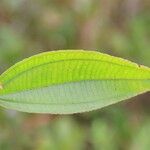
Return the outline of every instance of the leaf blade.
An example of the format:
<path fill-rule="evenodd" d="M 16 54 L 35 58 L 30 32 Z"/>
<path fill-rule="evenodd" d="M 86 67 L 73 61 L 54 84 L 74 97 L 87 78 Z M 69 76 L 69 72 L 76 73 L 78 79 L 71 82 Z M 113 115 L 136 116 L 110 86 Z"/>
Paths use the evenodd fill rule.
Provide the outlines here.
<path fill-rule="evenodd" d="M 7 100 L 15 93 L 24 93 L 30 91 L 30 94 L 29 93 L 23 96 L 25 100 L 15 101 L 18 99 L 17 98 L 21 99 L 20 95 L 14 98 L 16 105 L 12 105 L 9 107 L 15 109 L 28 112 L 53 113 L 74 113 L 96 109 L 101 108 L 105 106 L 136 95 L 150 90 L 150 69 L 145 67 L 140 66 L 140 67 L 136 64 L 119 58 L 113 57 L 108 55 L 95 52 L 79 51 L 59 51 L 57 52 L 53 52 L 41 54 L 30 58 L 18 64 L 11 68 L 3 74 L 0 78 L 0 82 L 3 83 L 3 90 L 0 90 L 0 96 L 1 100 L 0 104 L 6 107 L 13 103 L 13 99 L 8 102 Z M 36 100 L 38 99 L 38 95 L 40 98 L 39 101 L 43 101 L 42 96 L 39 95 L 41 88 L 48 87 L 56 87 L 59 92 L 55 92 L 55 96 L 52 94 L 46 97 L 45 105 L 39 105 L 37 110 L 34 110 L 35 106 L 37 107 L 38 103 Z M 95 88 L 90 91 L 97 91 L 93 96 L 91 92 L 83 91 L 88 89 L 92 85 L 88 82 L 93 80 Z M 126 89 L 125 88 L 128 81 L 132 87 L 132 88 L 122 92 L 125 96 L 120 97 L 122 89 Z M 77 102 L 80 98 L 80 103 L 86 100 L 85 103 L 87 105 L 75 107 L 74 101 Z M 95 94 L 97 99 L 102 103 L 98 104 L 91 100 L 89 105 L 88 102 L 89 100 L 94 99 Z M 77 86 L 73 86 L 78 83 L 75 94 L 69 94 L 71 88 L 72 90 Z M 28 104 L 22 103 L 31 96 L 32 100 L 27 103 Z M 56 105 L 47 106 L 51 101 L 56 101 Z M 90 94 L 87 99 L 81 94 L 85 92 L 86 94 L 90 93 Z M 41 93 L 40 95 L 45 95 L 53 90 L 51 88 L 43 94 Z M 81 89 L 80 88 L 83 81 L 88 83 Z M 81 91 L 80 96 L 76 97 L 73 102 L 73 97 Z M 100 89 L 101 93 L 106 93 L 103 95 L 104 100 L 97 89 Z M 109 102 L 107 95 L 110 95 L 109 99 L 113 99 L 114 102 Z M 62 92 L 63 88 L 67 85 L 68 89 L 67 90 Z M 64 97 L 60 94 L 59 90 L 66 95 Z M 113 98 L 113 92 L 119 96 Z M 98 85 L 96 84 L 104 81 L 105 85 L 102 84 Z M 124 83 L 117 82 L 122 79 Z M 111 86 L 111 80 L 113 80 L 113 84 Z M 73 105 L 69 105 L 70 100 Z M 32 105 L 30 110 L 26 110 L 31 106 Z M 116 87 L 112 86 L 116 84 L 118 85 Z M 119 90 L 114 91 L 115 88 Z M 25 107 L 21 109 L 18 107 Z M 64 101 L 66 97 L 67 101 Z M 37 103 L 32 104 L 35 101 Z M 101 104 L 105 102 L 107 104 Z M 66 107 L 67 103 L 69 107 Z M 59 98 L 59 101 L 56 100 Z M 131 95 L 129 94 L 131 91 Z M 61 88 L 57 87 L 60 86 Z"/>

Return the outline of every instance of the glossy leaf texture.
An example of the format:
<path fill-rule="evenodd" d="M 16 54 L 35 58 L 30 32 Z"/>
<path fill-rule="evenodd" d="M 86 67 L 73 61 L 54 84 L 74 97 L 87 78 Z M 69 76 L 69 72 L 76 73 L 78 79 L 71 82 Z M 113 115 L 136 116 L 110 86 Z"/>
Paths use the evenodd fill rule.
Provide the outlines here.
<path fill-rule="evenodd" d="M 93 110 L 101 108 L 118 102 L 132 97 L 150 90 L 150 68 L 119 58 L 93 51 L 75 50 L 60 50 L 56 51 L 48 52 L 33 56 L 22 61 L 16 64 L 9 69 L 0 76 L 0 105 L 7 108 L 25 112 L 39 113 L 62 114 L 68 114 L 79 113 Z"/>

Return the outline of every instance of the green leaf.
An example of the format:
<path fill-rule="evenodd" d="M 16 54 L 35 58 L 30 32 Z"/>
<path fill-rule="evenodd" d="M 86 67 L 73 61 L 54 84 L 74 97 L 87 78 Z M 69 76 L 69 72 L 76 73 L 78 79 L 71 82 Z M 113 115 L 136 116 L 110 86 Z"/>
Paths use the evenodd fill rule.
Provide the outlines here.
<path fill-rule="evenodd" d="M 25 112 L 43 113 L 60 114 L 67 114 L 78 113 L 92 110 L 101 108 L 118 102 L 132 97 L 150 90 L 150 68 L 139 65 L 123 59 L 111 56 L 97 52 L 90 51 L 76 50 L 64 50 L 44 53 L 26 59 L 20 62 L 13 66 L 5 72 L 0 76 L 0 105 L 10 109 L 14 109 Z"/>

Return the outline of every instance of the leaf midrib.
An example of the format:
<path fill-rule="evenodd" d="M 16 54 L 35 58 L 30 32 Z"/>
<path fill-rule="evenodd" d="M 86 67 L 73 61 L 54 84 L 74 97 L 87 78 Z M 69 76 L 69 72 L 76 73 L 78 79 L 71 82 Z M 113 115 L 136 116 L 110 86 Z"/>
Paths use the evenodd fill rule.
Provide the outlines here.
<path fill-rule="evenodd" d="M 120 78 L 116 79 L 112 79 L 108 78 L 110 79 L 100 79 L 86 80 L 73 81 L 61 83 L 56 83 L 49 86 L 56 86 L 62 84 L 60 85 L 71 83 L 81 82 L 90 81 L 117 81 L 115 82 L 120 81 L 136 81 L 134 82 L 140 81 L 144 81 L 142 82 L 146 81 L 150 82 L 150 79 L 118 79 Z M 10 94 L 14 94 L 22 92 L 26 92 L 39 89 L 44 88 L 50 87 L 48 86 L 44 86 L 42 87 L 32 88 L 28 89 L 18 90 L 14 92 L 6 93 L 0 95 L 1 96 Z M 150 89 L 146 90 L 149 91 L 149 90 Z"/>

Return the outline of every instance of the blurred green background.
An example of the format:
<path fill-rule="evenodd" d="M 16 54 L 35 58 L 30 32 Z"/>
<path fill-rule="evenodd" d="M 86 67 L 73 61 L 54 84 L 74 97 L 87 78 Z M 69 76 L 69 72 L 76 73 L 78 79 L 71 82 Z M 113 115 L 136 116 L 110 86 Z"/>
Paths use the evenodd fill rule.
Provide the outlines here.
<path fill-rule="evenodd" d="M 0 73 L 1 73 L 16 62 L 32 55 L 42 52 L 60 49 L 87 49 L 94 50 L 129 59 L 138 63 L 150 66 L 150 0 L 63 0 L 0 0 Z M 107 107 L 96 111 L 80 114 L 64 116 L 56 115 L 52 115 L 28 114 L 0 108 L 0 150 L 150 150 L 150 92 L 136 97 L 131 100 Z"/>

